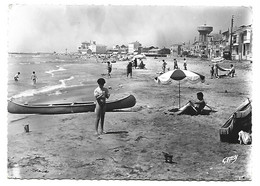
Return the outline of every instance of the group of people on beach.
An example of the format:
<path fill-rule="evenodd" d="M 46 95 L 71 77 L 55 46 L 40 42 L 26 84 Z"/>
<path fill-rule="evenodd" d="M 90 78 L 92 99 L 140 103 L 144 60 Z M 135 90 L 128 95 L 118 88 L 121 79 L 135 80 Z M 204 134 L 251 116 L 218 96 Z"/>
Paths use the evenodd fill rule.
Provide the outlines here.
<path fill-rule="evenodd" d="M 219 68 L 217 64 L 212 64 L 211 67 L 210 71 L 211 79 L 216 78 L 218 79 L 220 76 L 218 73 L 218 68 Z M 231 64 L 230 67 L 231 68 L 227 71 L 230 71 L 224 76 L 234 77 L 235 75 L 235 68 L 233 64 Z"/>
<path fill-rule="evenodd" d="M 106 108 L 106 101 L 110 96 L 109 90 L 104 86 L 106 82 L 104 78 L 99 78 L 97 81 L 98 86 L 94 91 L 94 95 L 96 104 L 95 111 L 96 115 L 95 126 L 96 135 L 105 134 L 104 128 L 104 124 Z M 206 103 L 204 100 L 204 96 L 202 92 L 198 92 L 197 97 L 198 101 L 192 102 L 194 101 L 190 101 L 185 105 L 183 109 L 185 109 L 189 107 L 192 108 L 198 115 L 203 110 L 206 105 Z M 133 64 L 135 69 L 137 66 L 137 61 L 136 59 L 132 62 L 131 60 L 127 65 L 127 76 L 128 78 L 129 74 L 132 79 L 132 74 Z M 107 64 L 108 77 L 111 78 L 112 66 L 111 62 L 108 61 Z M 212 65 L 211 73 L 211 77 L 215 76 L 216 77 L 218 76 L 217 71 L 217 67 L 213 67 Z M 35 71 L 33 71 L 31 77 L 31 79 L 34 86 L 36 83 L 37 77 Z M 162 63 L 163 61 L 162 67 L 163 73 L 165 73 L 167 65 L 167 64 L 163 58 Z M 231 69 L 229 73 L 228 74 L 233 77 L 234 75 L 235 70 L 232 64 L 231 65 Z M 174 69 L 179 69 L 177 60 L 175 58 L 174 61 Z M 20 72 L 18 72 L 14 77 L 15 82 L 16 81 L 20 80 L 19 79 Z M 184 59 L 184 64 L 183 62 L 184 70 L 187 70 L 187 62 L 185 58 Z M 100 134 L 99 131 L 99 122 L 100 124 Z M 141 61 L 140 65 L 141 63 L 142 65 L 142 59 Z"/>
<path fill-rule="evenodd" d="M 32 84 L 35 85 L 36 83 L 37 77 L 35 71 L 33 71 L 31 76 Z M 21 73 L 19 72 L 14 76 L 14 80 L 17 81 L 19 80 L 19 77 Z"/>
<path fill-rule="evenodd" d="M 95 131 L 96 129 L 95 135 L 99 136 L 101 134 L 106 134 L 106 132 L 104 129 L 104 124 L 106 109 L 106 98 L 107 100 L 110 96 L 109 90 L 104 86 L 106 82 L 104 78 L 100 78 L 97 80 L 98 86 L 94 91 L 94 95 L 96 100 L 95 114 L 96 112 Z M 206 105 L 206 103 L 204 100 L 204 96 L 202 92 L 198 92 L 197 95 L 197 97 L 198 101 L 192 102 L 194 101 L 190 101 L 181 109 L 186 109 L 191 108 L 195 114 L 200 114 Z M 99 122 L 100 124 L 100 134 L 99 131 Z"/>
<path fill-rule="evenodd" d="M 137 58 L 134 58 L 133 61 L 129 61 L 128 65 L 127 63 L 126 72 L 128 78 L 130 74 L 130 78 L 132 78 L 132 69 L 135 68 L 135 69 L 139 66 L 140 69 L 144 69 L 145 65 L 142 60 L 143 59 L 140 59 L 140 63 L 138 66 L 137 62 Z M 107 72 L 108 78 L 111 78 L 112 66 L 111 62 L 108 61 L 107 64 Z"/>
<path fill-rule="evenodd" d="M 138 65 L 137 63 L 137 59 L 136 57 L 133 61 L 129 61 L 129 63 L 128 63 L 126 68 L 127 72 L 127 79 L 130 75 L 130 78 L 132 78 L 132 70 L 134 66 L 135 70 L 138 66 L 140 68 L 138 69 L 144 69 L 145 68 L 145 64 L 143 62 L 141 58 L 140 60 L 140 64 Z"/>
<path fill-rule="evenodd" d="M 165 73 L 167 68 L 167 64 L 163 58 L 162 63 L 162 73 Z M 173 69 L 179 69 L 178 63 L 176 58 L 175 60 L 174 58 L 174 65 Z M 184 70 L 187 70 L 187 61 L 185 57 L 184 60 L 183 64 Z M 170 69 L 171 68 L 168 68 L 168 72 Z"/>
<path fill-rule="evenodd" d="M 110 96 L 109 90 L 104 86 L 106 82 L 104 78 L 100 78 L 97 80 L 98 86 L 94 91 L 94 95 L 96 100 L 96 109 L 95 107 L 96 118 L 95 125 L 96 135 L 105 134 L 104 128 L 104 124 L 106 108 L 106 101 Z M 196 114 L 200 114 L 206 105 L 206 103 L 204 100 L 204 96 L 202 92 L 197 92 L 197 97 L 198 101 L 189 101 L 183 108 L 183 109 L 192 108 L 193 110 Z M 129 61 L 127 65 L 127 78 L 128 76 L 132 77 L 132 69 L 137 67 L 137 63 L 136 65 L 137 60 Z M 111 74 L 112 69 L 112 65 L 108 62 L 107 61 L 108 67 L 107 65 L 108 73 L 108 77 L 111 77 L 110 72 Z M 166 70 L 167 64 L 163 58 L 163 62 L 162 69 L 164 73 Z M 184 70 L 187 70 L 187 63 L 186 58 L 184 58 L 184 62 L 183 64 Z M 174 59 L 174 69 L 179 69 L 178 64 L 176 59 Z M 100 133 L 99 130 L 99 122 L 100 124 Z"/>
<path fill-rule="evenodd" d="M 135 69 L 138 67 L 140 68 L 138 69 L 144 69 L 145 65 L 142 60 L 143 59 L 139 59 L 140 61 L 139 66 L 138 63 L 138 59 L 136 58 L 134 58 L 132 62 Z"/>

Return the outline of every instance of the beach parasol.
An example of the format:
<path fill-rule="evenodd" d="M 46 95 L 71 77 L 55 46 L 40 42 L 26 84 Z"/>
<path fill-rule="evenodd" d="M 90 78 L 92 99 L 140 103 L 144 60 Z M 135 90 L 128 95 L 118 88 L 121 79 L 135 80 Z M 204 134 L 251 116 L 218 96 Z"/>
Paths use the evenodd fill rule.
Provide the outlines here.
<path fill-rule="evenodd" d="M 181 80 L 183 82 L 196 83 L 200 82 L 204 83 L 205 81 L 205 76 L 198 74 L 198 73 L 186 70 L 175 69 L 167 72 L 155 78 L 155 81 L 160 84 L 168 84 L 172 83 L 172 80 L 178 81 L 179 83 L 179 109 L 180 107 L 180 84 Z"/>
<path fill-rule="evenodd" d="M 136 54 L 133 58 L 133 59 L 137 58 L 135 59 L 146 59 L 146 56 L 143 54 L 139 54 L 137 56 Z"/>
<path fill-rule="evenodd" d="M 214 63 L 216 63 L 224 61 L 225 59 L 221 57 L 215 57 L 217 58 L 213 58 L 211 61 Z"/>

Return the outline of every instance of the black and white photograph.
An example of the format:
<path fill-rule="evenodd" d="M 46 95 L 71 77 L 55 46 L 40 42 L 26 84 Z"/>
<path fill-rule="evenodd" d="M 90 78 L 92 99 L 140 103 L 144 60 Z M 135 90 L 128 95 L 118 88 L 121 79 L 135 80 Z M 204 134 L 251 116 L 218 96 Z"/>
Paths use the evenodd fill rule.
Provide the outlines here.
<path fill-rule="evenodd" d="M 9 2 L 7 6 L 6 35 L 6 90 L 4 114 L 6 129 L 6 161 L 2 162 L 6 167 L 5 177 L 9 180 L 82 180 L 157 181 L 238 181 L 251 183 L 253 175 L 253 135 L 257 135 L 252 124 L 252 110 L 256 103 L 253 99 L 253 67 L 256 62 L 253 57 L 254 39 L 254 7 L 249 5 L 210 5 L 204 1 L 198 4 L 130 4 L 110 3 L 89 4 L 29 3 Z"/>

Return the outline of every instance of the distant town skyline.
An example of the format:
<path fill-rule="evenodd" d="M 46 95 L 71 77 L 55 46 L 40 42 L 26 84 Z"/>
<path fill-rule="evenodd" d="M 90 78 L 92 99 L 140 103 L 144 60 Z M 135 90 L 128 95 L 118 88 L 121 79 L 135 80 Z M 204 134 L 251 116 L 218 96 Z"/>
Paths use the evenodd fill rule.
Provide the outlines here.
<path fill-rule="evenodd" d="M 251 7 L 239 6 L 172 6 L 118 5 L 16 5 L 9 6 L 8 17 L 8 52 L 63 52 L 67 49 L 68 52 L 76 52 L 81 43 L 85 41 L 96 41 L 96 43 L 111 47 L 115 45 L 126 45 L 131 42 L 138 41 L 145 47 L 153 46 L 164 47 L 169 47 L 173 44 L 184 42 L 193 42 L 196 36 L 197 40 L 199 35 L 197 28 L 199 26 L 205 24 L 213 27 L 213 33 L 217 33 L 227 31 L 230 27 L 231 18 L 234 14 L 234 26 L 248 25 L 252 23 L 252 19 L 253 15 Z"/>

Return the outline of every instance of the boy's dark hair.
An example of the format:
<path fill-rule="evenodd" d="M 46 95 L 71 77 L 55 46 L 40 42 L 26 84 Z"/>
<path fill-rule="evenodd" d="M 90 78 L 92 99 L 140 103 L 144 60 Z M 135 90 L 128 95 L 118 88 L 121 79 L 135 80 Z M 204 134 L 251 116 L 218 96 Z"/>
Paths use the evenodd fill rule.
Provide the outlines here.
<path fill-rule="evenodd" d="M 104 85 L 106 83 L 105 80 L 106 79 L 100 78 L 97 80 L 98 85 L 99 84 Z"/>
<path fill-rule="evenodd" d="M 198 92 L 197 95 L 198 97 L 202 97 L 203 99 L 203 95 L 204 96 L 202 92 Z"/>

